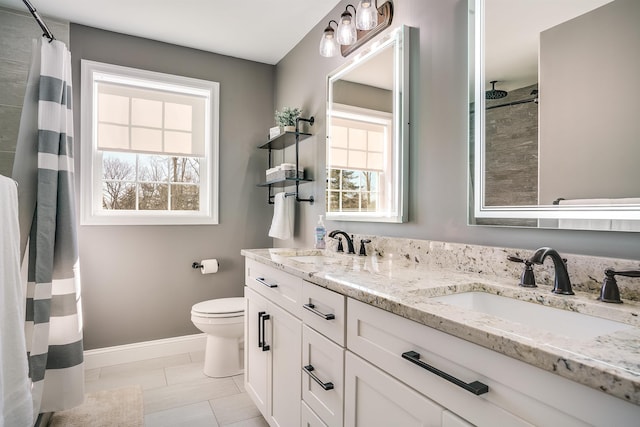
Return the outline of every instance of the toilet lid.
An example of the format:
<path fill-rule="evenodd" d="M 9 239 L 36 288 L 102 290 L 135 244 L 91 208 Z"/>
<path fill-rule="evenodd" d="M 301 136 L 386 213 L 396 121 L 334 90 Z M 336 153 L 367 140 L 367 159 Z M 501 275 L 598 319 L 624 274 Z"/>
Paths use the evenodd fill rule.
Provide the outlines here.
<path fill-rule="evenodd" d="M 205 301 L 193 305 L 192 310 L 194 312 L 205 314 L 240 314 L 244 312 L 245 308 L 245 299 L 242 297 L 235 297 L 231 298 L 222 298 Z"/>

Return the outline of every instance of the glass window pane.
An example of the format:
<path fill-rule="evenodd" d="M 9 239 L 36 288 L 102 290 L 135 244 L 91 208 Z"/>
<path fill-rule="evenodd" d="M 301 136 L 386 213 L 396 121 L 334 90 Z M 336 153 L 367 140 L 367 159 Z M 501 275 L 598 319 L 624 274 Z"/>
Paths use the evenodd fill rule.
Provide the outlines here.
<path fill-rule="evenodd" d="M 199 210 L 199 186 L 193 185 L 171 185 L 171 210 L 194 211 Z"/>
<path fill-rule="evenodd" d="M 107 181 L 103 182 L 102 199 L 102 203 L 103 209 L 112 210 L 136 210 L 136 195 L 135 184 L 118 181 Z"/>
<path fill-rule="evenodd" d="M 327 196 L 327 201 L 328 205 L 327 207 L 327 211 L 336 212 L 340 211 L 339 210 L 340 194 L 339 192 L 331 191 Z"/>
<path fill-rule="evenodd" d="M 342 195 L 342 211 L 359 211 L 359 192 L 343 192 Z"/>
<path fill-rule="evenodd" d="M 127 97 L 102 93 L 98 93 L 98 122 L 107 122 L 124 125 L 129 125 L 129 98 Z"/>
<path fill-rule="evenodd" d="M 329 182 L 329 184 L 328 188 L 336 190 L 340 188 L 340 177 L 341 171 L 338 169 L 330 169 L 329 173 L 327 174 Z"/>
<path fill-rule="evenodd" d="M 162 134 L 160 130 L 156 129 L 141 128 L 137 127 L 131 127 L 131 148 L 136 151 L 157 152 L 162 152 Z"/>
<path fill-rule="evenodd" d="M 138 176 L 140 181 L 157 182 L 167 182 L 169 177 L 169 164 L 167 156 L 142 155 L 138 155 Z"/>
<path fill-rule="evenodd" d="M 376 172 L 363 172 L 363 191 L 372 191 L 377 192 L 379 187 L 378 183 L 379 179 L 379 174 Z"/>
<path fill-rule="evenodd" d="M 168 184 L 160 184 L 142 183 L 139 188 L 139 210 L 168 210 Z"/>
<path fill-rule="evenodd" d="M 356 171 L 348 170 L 342 170 L 342 185 L 341 190 L 356 190 L 360 189 L 360 172 Z"/>
<path fill-rule="evenodd" d="M 136 155 L 129 153 L 104 152 L 102 158 L 102 179 L 107 180 L 134 181 L 136 176 Z"/>
<path fill-rule="evenodd" d="M 377 209 L 377 201 L 378 195 L 375 193 L 362 193 L 362 210 L 364 211 L 371 212 L 375 212 Z"/>
<path fill-rule="evenodd" d="M 192 113 L 193 107 L 190 105 L 180 104 L 167 102 L 165 105 L 165 129 L 180 130 L 190 132 L 192 131 Z"/>
<path fill-rule="evenodd" d="M 98 140 L 97 145 L 99 149 L 106 149 L 125 150 L 129 149 L 129 128 L 126 126 L 98 123 L 97 138 Z"/>
<path fill-rule="evenodd" d="M 132 111 L 131 124 L 134 126 L 141 126 L 157 128 L 162 128 L 162 111 L 163 103 L 160 101 L 156 101 L 138 98 L 131 98 Z"/>
<path fill-rule="evenodd" d="M 199 174 L 200 166 L 198 158 L 180 157 L 172 157 L 169 159 L 171 172 L 170 179 L 173 182 L 177 182 L 200 183 L 200 178 Z"/>

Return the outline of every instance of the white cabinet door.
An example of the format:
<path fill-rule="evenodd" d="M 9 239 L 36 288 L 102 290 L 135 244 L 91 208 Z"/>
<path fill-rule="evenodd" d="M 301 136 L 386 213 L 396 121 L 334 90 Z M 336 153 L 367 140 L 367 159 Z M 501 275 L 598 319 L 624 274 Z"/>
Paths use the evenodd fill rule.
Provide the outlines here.
<path fill-rule="evenodd" d="M 347 350 L 345 360 L 345 427 L 384 427 L 393 426 L 412 427 L 441 426 L 443 409 L 439 406 L 399 381 L 351 353 Z"/>
<path fill-rule="evenodd" d="M 270 370 L 268 369 L 269 357 L 269 353 L 262 348 L 262 338 L 263 322 L 262 318 L 267 311 L 269 303 L 266 299 L 247 287 L 245 287 L 246 308 L 245 315 L 245 386 L 247 393 L 256 405 L 262 414 L 267 414 L 269 405 L 268 397 L 268 392 L 270 387 L 269 380 Z"/>
<path fill-rule="evenodd" d="M 301 321 L 271 302 L 268 310 L 269 318 L 266 324 L 267 334 L 267 343 L 270 347 L 271 357 L 271 406 L 268 421 L 272 427 L 287 427 L 300 425 L 301 378 L 301 342 L 302 326 Z"/>
<path fill-rule="evenodd" d="M 442 427 L 472 427 L 474 426 L 456 415 L 446 410 L 444 410 L 442 418 Z"/>
<path fill-rule="evenodd" d="M 247 301 L 245 324 L 245 386 L 247 393 L 272 427 L 281 427 L 298 426 L 300 422 L 301 376 L 301 321 L 251 289 L 245 286 L 245 294 Z"/>

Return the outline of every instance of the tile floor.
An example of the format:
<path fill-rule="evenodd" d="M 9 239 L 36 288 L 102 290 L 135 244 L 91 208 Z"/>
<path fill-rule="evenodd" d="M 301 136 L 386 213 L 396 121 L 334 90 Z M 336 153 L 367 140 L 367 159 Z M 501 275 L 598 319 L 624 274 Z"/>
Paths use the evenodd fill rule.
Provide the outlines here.
<path fill-rule="evenodd" d="M 185 426 L 194 427 L 268 427 L 267 423 L 245 392 L 242 375 L 226 378 L 209 378 L 202 373 L 204 352 L 197 352 L 87 370 L 85 374 L 85 392 L 91 392 L 138 384 L 143 388 L 145 427 Z"/>

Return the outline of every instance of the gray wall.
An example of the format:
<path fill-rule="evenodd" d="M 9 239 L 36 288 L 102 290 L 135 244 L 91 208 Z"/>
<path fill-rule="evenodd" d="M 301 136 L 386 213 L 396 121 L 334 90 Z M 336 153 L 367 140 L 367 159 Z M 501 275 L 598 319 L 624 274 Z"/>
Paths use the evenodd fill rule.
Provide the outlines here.
<path fill-rule="evenodd" d="M 333 103 L 342 104 L 391 113 L 393 112 L 393 92 L 382 88 L 341 80 L 334 82 L 333 93 Z"/>
<path fill-rule="evenodd" d="M 601 198 L 640 197 L 640 154 L 638 108 L 640 97 L 640 3 L 636 0 L 616 0 L 586 14 L 542 32 L 540 38 L 540 86 L 545 89 L 540 93 L 540 200 L 544 205 L 560 197 L 568 199 L 585 198 Z M 593 31 L 596 27 L 607 31 Z"/>
<path fill-rule="evenodd" d="M 193 304 L 207 299 L 243 295 L 244 265 L 240 252 L 242 248 L 267 247 L 270 243 L 267 233 L 271 210 L 267 202 L 266 190 L 255 187 L 266 170 L 267 153 L 255 149 L 265 139 L 273 119 L 273 102 L 274 66 L 234 58 L 71 24 L 71 48 L 74 80 L 75 134 L 80 136 L 80 60 L 85 59 L 220 82 L 220 177 L 219 226 L 82 226 L 79 231 L 85 324 L 85 345 L 88 349 L 196 333 L 200 332 L 190 322 L 190 309 Z M 220 263 L 220 272 L 205 276 L 190 267 L 193 261 L 216 257 Z M 76 146 L 80 148 L 89 142 L 77 139 Z M 79 171 L 79 149 L 76 153 L 76 165 Z"/>
<path fill-rule="evenodd" d="M 467 225 L 467 143 L 468 127 L 467 0 L 394 0 L 395 14 L 392 27 L 404 24 L 414 27 L 412 38 L 410 120 L 409 223 L 400 224 L 326 221 L 328 230 L 339 228 L 358 234 L 370 234 L 532 249 L 542 246 L 551 246 L 561 252 L 639 259 L 640 255 L 640 234 L 632 233 L 563 230 L 545 230 Z M 316 123 L 312 129 L 316 136 L 305 141 L 301 148 L 301 163 L 316 170 L 315 182 L 300 186 L 303 195 L 312 194 L 319 200 L 313 204 L 298 203 L 296 237 L 291 241 L 274 240 L 274 245 L 308 247 L 313 244 L 313 227 L 324 208 L 325 84 L 326 75 L 347 60 L 341 57 L 327 59 L 318 55 L 319 38 L 329 19 L 336 19 L 349 2 L 343 1 L 323 20 L 276 66 L 276 105 L 302 106 L 306 113 L 316 116 Z"/>
<path fill-rule="evenodd" d="M 0 8 L 0 168 L 0 175 L 11 176 L 22 107 L 32 50 L 32 40 L 40 37 L 42 32 L 37 24 L 30 14 L 4 8 Z M 69 41 L 69 24 L 47 18 L 46 21 L 49 28 L 57 39 L 65 42 Z"/>

